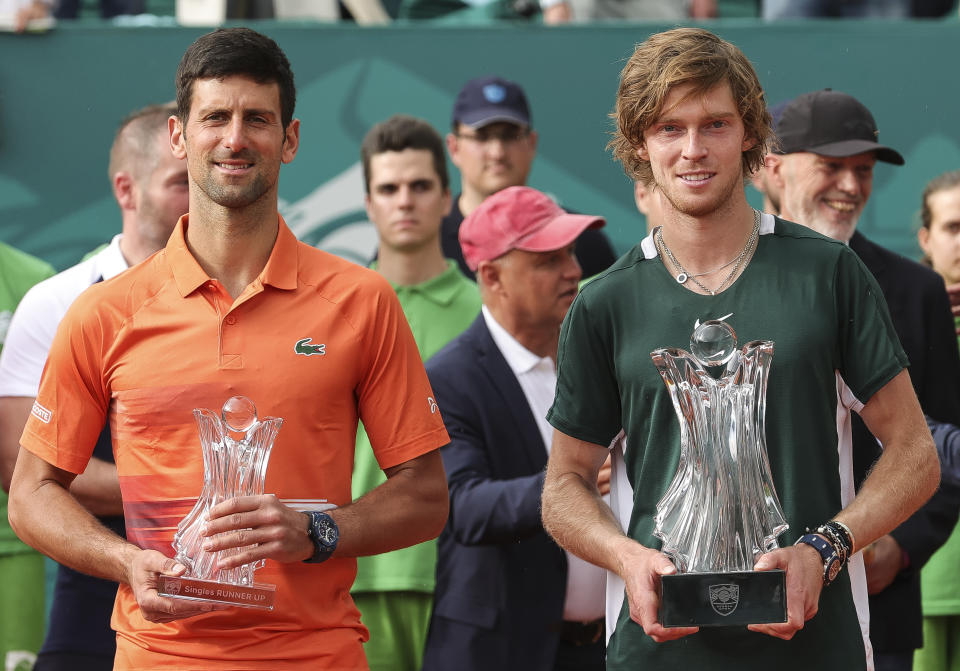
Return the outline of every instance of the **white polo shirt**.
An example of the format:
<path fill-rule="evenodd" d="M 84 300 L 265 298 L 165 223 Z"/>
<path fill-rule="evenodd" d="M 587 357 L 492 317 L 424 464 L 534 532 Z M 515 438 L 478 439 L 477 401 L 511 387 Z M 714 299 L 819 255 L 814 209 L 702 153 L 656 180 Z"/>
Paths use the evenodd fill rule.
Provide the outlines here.
<path fill-rule="evenodd" d="M 93 256 L 33 286 L 20 302 L 12 318 L 0 358 L 0 397 L 36 397 L 44 365 L 58 326 L 73 301 L 87 288 L 98 281 L 112 278 L 128 268 L 119 246 L 121 235 L 117 234 L 108 246 Z"/>

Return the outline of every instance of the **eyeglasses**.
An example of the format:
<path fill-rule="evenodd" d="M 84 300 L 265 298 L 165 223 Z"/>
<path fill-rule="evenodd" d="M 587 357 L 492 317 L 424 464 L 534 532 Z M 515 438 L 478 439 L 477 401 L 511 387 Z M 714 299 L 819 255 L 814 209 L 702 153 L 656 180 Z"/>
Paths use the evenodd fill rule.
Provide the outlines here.
<path fill-rule="evenodd" d="M 529 128 L 517 127 L 508 127 L 496 129 L 484 128 L 479 129 L 472 133 L 461 132 L 456 134 L 457 137 L 475 142 L 482 145 L 488 144 L 494 141 L 498 141 L 505 145 L 510 145 L 515 144 L 523 140 L 529 136 L 530 132 Z"/>

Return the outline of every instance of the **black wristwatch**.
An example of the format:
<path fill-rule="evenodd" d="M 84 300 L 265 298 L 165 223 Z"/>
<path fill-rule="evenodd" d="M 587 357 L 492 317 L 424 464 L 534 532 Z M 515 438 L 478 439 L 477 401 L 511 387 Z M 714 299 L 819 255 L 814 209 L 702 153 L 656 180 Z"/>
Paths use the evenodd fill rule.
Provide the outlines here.
<path fill-rule="evenodd" d="M 305 563 L 321 563 L 328 559 L 336 549 L 339 538 L 338 526 L 331 516 L 324 512 L 306 511 L 309 519 L 308 528 L 308 535 L 314 546 L 314 551 L 310 558 L 304 560 Z"/>
<path fill-rule="evenodd" d="M 823 561 L 823 581 L 824 585 L 829 585 L 836 578 L 843 566 L 843 561 L 832 544 L 819 535 L 813 534 L 805 534 L 796 541 L 795 545 L 802 544 L 807 544 L 817 550 Z"/>

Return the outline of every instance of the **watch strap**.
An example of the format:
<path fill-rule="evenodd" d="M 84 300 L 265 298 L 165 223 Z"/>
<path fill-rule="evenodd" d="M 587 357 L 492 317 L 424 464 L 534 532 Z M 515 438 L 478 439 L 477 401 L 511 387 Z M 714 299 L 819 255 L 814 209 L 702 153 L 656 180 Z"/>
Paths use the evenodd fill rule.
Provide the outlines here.
<path fill-rule="evenodd" d="M 820 535 L 809 533 L 802 536 L 796 541 L 794 545 L 804 544 L 809 545 L 815 549 L 820 555 L 823 562 L 823 579 L 824 585 L 829 585 L 837 576 L 845 563 L 833 545 Z"/>

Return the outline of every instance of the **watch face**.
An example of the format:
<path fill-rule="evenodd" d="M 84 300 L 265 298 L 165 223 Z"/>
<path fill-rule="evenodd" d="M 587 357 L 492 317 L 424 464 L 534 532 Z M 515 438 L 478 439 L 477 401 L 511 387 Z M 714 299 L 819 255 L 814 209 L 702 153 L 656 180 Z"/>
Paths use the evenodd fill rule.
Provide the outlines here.
<path fill-rule="evenodd" d="M 317 543 L 322 545 L 329 549 L 335 547 L 337 543 L 339 534 L 336 526 L 332 519 L 325 515 L 316 515 L 313 519 L 313 535 Z"/>
<path fill-rule="evenodd" d="M 331 545 L 337 541 L 337 532 L 333 527 L 326 524 L 323 524 L 319 530 L 319 540 L 326 545 Z"/>
<path fill-rule="evenodd" d="M 838 558 L 834 558 L 828 566 L 826 571 L 828 582 L 832 582 L 836 578 L 839 573 L 841 569 L 841 563 Z"/>

